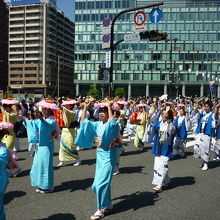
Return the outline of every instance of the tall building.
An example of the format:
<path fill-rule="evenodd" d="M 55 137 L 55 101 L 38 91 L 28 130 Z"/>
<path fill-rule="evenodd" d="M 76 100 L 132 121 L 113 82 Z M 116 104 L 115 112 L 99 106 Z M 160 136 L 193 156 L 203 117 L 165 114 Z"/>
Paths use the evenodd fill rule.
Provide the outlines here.
<path fill-rule="evenodd" d="M 5 3 L 1 0 L 0 1 L 0 41 L 0 90 L 1 90 L 5 91 L 7 88 L 8 76 L 7 72 L 8 74 L 8 10 Z"/>
<path fill-rule="evenodd" d="M 34 94 L 67 95 L 73 91 L 74 56 L 74 23 L 64 16 L 63 12 L 59 12 L 52 6 L 45 3 L 38 3 L 32 4 L 9 6 L 9 87 L 16 93 Z"/>
<path fill-rule="evenodd" d="M 163 13 L 163 18 L 158 24 L 154 24 L 149 21 L 149 14 L 151 9 L 142 10 L 147 14 L 146 30 L 157 30 L 168 33 L 168 41 L 162 41 L 153 42 L 141 40 L 140 43 L 120 44 L 114 54 L 114 72 L 113 79 L 115 87 L 125 87 L 127 91 L 127 96 L 148 95 L 160 95 L 178 89 L 179 94 L 190 96 L 191 95 L 205 95 L 209 94 L 209 82 L 220 78 L 220 35 L 218 31 L 220 27 L 220 2 L 215 0 L 214 1 L 172 0 L 168 1 L 164 0 L 164 5 L 160 7 Z M 97 80 L 98 66 L 100 64 L 105 65 L 105 55 L 106 51 L 102 49 L 102 20 L 107 17 L 112 19 L 116 13 L 124 9 L 136 7 L 156 3 L 161 1 L 135 0 L 112 1 L 102 0 L 88 1 L 76 0 L 76 30 L 75 37 L 76 51 L 75 72 L 77 88 L 78 93 L 86 94 L 89 84 L 94 83 L 100 88 L 103 82 Z M 120 16 L 115 25 L 115 41 L 122 39 L 128 34 L 134 33 L 134 12 Z M 170 77 L 171 70 L 178 78 L 174 85 L 170 83 Z M 217 95 L 220 97 L 220 88 L 218 85 Z"/>
<path fill-rule="evenodd" d="M 41 3 L 39 2 L 43 3 L 46 3 L 51 5 L 55 7 L 56 7 L 57 1 L 58 0 L 4 0 L 5 3 L 10 6 L 11 5 L 15 6 L 16 5 L 22 5 L 26 4 Z"/>

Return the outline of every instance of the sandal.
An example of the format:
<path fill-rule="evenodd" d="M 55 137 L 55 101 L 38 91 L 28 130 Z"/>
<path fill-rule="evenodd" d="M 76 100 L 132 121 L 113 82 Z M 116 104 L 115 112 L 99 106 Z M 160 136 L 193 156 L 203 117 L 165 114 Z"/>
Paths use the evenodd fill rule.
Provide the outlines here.
<path fill-rule="evenodd" d="M 152 188 L 154 189 L 153 190 L 157 193 L 163 192 L 162 188 L 161 188 L 157 186 Z"/>
<path fill-rule="evenodd" d="M 90 218 L 90 220 L 98 220 L 104 218 L 104 215 L 102 214 L 93 214 Z"/>

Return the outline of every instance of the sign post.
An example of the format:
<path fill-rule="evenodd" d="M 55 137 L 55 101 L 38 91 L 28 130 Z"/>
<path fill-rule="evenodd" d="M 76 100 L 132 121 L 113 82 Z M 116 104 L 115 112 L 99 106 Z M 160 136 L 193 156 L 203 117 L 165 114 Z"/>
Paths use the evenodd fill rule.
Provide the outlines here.
<path fill-rule="evenodd" d="M 136 31 L 143 30 L 145 29 L 144 25 L 146 21 L 146 14 L 142 11 L 137 12 L 134 16 L 134 22 L 136 26 L 135 29 Z"/>
<path fill-rule="evenodd" d="M 155 24 L 156 24 L 162 19 L 163 15 L 162 11 L 159 9 L 154 9 L 150 12 L 149 17 L 150 21 Z"/>

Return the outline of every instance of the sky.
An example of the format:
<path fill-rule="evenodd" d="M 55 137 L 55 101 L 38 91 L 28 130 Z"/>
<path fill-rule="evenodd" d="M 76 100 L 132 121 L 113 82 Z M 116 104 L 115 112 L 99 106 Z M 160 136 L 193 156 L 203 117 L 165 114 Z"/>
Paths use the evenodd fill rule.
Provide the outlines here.
<path fill-rule="evenodd" d="M 72 0 L 57 0 L 57 8 L 63 11 L 65 15 L 66 16 L 72 20 L 73 22 L 74 18 L 74 2 L 76 1 Z"/>

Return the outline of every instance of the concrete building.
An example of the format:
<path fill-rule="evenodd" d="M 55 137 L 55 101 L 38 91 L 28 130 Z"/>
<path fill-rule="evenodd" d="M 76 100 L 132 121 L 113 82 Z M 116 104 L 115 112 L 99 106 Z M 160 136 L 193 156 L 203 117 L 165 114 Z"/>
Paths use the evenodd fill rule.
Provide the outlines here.
<path fill-rule="evenodd" d="M 8 10 L 5 3 L 1 0 L 0 1 L 0 42 L 0 90 L 6 91 L 7 87 L 8 79 Z"/>
<path fill-rule="evenodd" d="M 168 33 L 168 38 L 173 39 L 177 38 L 179 40 L 151 42 L 144 40 L 138 43 L 120 44 L 114 54 L 114 72 L 113 79 L 115 88 L 120 87 L 125 87 L 127 91 L 127 96 L 148 95 L 159 95 L 170 92 L 174 95 L 178 87 L 178 94 L 190 96 L 195 95 L 209 95 L 209 83 L 216 79 L 219 81 L 220 75 L 220 36 L 219 32 L 220 24 L 220 2 L 215 0 L 203 1 L 199 0 L 188 0 L 184 1 L 180 0 L 164 0 L 164 5 L 159 8 L 163 11 L 163 18 L 158 24 L 154 24 L 149 21 L 149 14 L 151 9 L 142 10 L 147 14 L 146 30 L 157 30 Z M 102 20 L 107 17 L 113 19 L 114 15 L 124 9 L 146 5 L 162 1 L 136 0 L 116 0 L 118 1 L 98 0 L 90 1 L 76 0 L 76 10 L 75 14 L 76 22 L 76 58 L 75 65 L 76 87 L 79 94 L 85 95 L 90 84 L 96 84 L 100 89 L 103 82 L 97 80 L 98 67 L 99 63 L 105 66 L 105 55 L 106 51 L 102 49 Z M 115 26 L 115 41 L 123 39 L 124 35 L 134 33 L 134 13 L 129 13 L 119 17 Z M 174 84 L 170 83 L 169 76 L 172 70 L 179 80 Z M 220 86 L 216 93 L 220 98 Z M 104 82 L 107 89 L 108 82 Z"/>
<path fill-rule="evenodd" d="M 15 5 L 9 6 L 9 86 L 16 94 L 34 94 L 67 95 L 72 93 L 73 89 L 74 57 L 74 23 L 64 16 L 63 12 L 58 12 L 54 6 L 44 3 L 33 3 L 35 4 Z"/>

